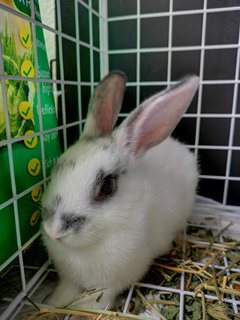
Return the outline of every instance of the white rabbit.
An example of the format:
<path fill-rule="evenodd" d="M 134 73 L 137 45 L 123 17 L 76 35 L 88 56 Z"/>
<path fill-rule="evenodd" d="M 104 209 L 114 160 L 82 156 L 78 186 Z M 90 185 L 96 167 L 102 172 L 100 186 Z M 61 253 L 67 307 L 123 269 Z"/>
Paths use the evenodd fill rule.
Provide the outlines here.
<path fill-rule="evenodd" d="M 197 89 L 199 80 L 197 76 L 189 76 L 170 88 L 149 98 L 130 114 L 120 127 L 113 131 L 121 105 L 125 89 L 126 78 L 123 73 L 117 71 L 109 74 L 98 85 L 90 102 L 88 115 L 82 137 L 60 157 L 52 173 L 51 180 L 42 198 L 43 214 L 42 234 L 45 244 L 60 276 L 60 283 L 47 303 L 55 305 L 66 305 L 78 298 L 83 290 L 93 288 L 104 289 L 102 299 L 97 299 L 98 293 L 77 302 L 80 306 L 100 309 L 113 306 L 116 295 L 140 279 L 146 272 L 156 256 L 164 254 L 169 250 L 177 232 L 183 229 L 191 212 L 194 200 L 198 174 L 195 158 L 185 146 L 168 137 L 188 107 Z"/>

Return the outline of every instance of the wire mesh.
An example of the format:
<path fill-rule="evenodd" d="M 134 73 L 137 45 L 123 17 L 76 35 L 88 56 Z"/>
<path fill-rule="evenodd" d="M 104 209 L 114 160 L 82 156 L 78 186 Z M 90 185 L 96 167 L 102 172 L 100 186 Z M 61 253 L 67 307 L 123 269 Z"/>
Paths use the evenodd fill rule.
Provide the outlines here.
<path fill-rule="evenodd" d="M 47 255 L 33 267 L 27 261 L 26 254 L 40 238 L 40 231 L 36 231 L 26 239 L 23 238 L 20 222 L 20 202 L 39 186 L 44 187 L 49 179 L 47 169 L 44 138 L 57 132 L 63 137 L 62 149 L 65 150 L 81 132 L 85 119 L 88 99 L 102 76 L 115 67 L 121 68 L 128 73 L 129 79 L 126 90 L 132 90 L 133 96 L 127 98 L 120 115 L 121 119 L 127 116 L 131 108 L 140 103 L 146 95 L 145 90 L 170 85 L 176 81 L 175 68 L 177 54 L 198 53 L 199 64 L 197 72 L 200 78 L 200 85 L 196 105 L 191 112 L 186 113 L 183 118 L 195 120 L 194 134 L 187 146 L 194 151 L 196 158 L 204 152 L 224 152 L 225 159 L 221 170 L 214 172 L 205 169 L 200 175 L 203 191 L 209 185 L 212 193 L 202 192 L 207 196 L 211 195 L 226 206 L 214 205 L 206 205 L 194 213 L 193 219 L 203 219 L 210 216 L 215 222 L 210 228 L 220 231 L 223 227 L 223 221 L 234 221 L 237 229 L 239 222 L 239 209 L 234 206 L 239 204 L 240 178 L 233 167 L 239 159 L 239 144 L 240 110 L 239 106 L 240 42 L 240 32 L 239 28 L 240 8 L 239 3 L 233 1 L 227 5 L 220 1 L 217 5 L 211 0 L 196 1 L 197 5 L 189 8 L 179 8 L 175 0 L 162 1 L 162 8 L 147 10 L 145 1 L 135 0 L 130 3 L 118 1 L 114 4 L 110 1 L 76 0 L 71 2 L 73 9 L 74 32 L 68 30 L 63 12 L 63 1 L 57 0 L 55 5 L 57 26 L 44 24 L 36 18 L 34 0 L 30 0 L 31 14 L 26 15 L 4 4 L 4 0 L 0 4 L 0 11 L 29 22 L 32 27 L 35 68 L 34 78 L 8 74 L 5 71 L 1 43 L 0 41 L 0 77 L 7 139 L 0 141 L 0 147 L 8 150 L 8 163 L 11 181 L 11 197 L 0 204 L 0 216 L 9 205 L 13 207 L 13 220 L 16 237 L 16 248 L 0 266 L 0 273 L 3 278 L 13 271 L 18 274 L 18 291 L 13 290 L 1 297 L 2 312 L 1 319 L 16 319 L 19 312 L 29 305 L 24 296 L 33 297 L 50 274 Z M 25 136 L 11 136 L 7 99 L 6 82 L 12 80 L 33 82 L 36 86 L 37 106 L 41 107 L 41 85 L 45 83 L 57 88 L 57 107 L 62 119 L 53 128 L 44 128 L 42 112 L 39 112 L 39 130 L 29 135 L 29 138 L 39 137 L 41 149 L 41 179 L 26 189 L 19 191 L 16 186 L 16 174 L 14 166 L 13 145 L 24 142 Z M 36 31 L 39 27 L 43 29 L 45 36 L 52 35 L 57 39 L 57 65 L 56 78 L 43 77 L 39 74 L 38 61 L 39 44 L 36 37 Z M 186 288 L 186 275 L 182 273 L 178 288 L 142 283 L 132 286 L 127 296 L 123 312 L 128 312 L 137 287 L 170 292 L 177 295 L 179 300 L 179 319 L 184 319 L 186 297 L 193 296 L 194 292 Z M 237 34 L 235 41 L 230 40 L 222 43 L 209 41 L 208 32 L 210 27 L 209 20 L 213 15 L 232 13 L 238 20 L 232 20 Z M 176 18 L 188 19 L 201 17 L 201 27 L 199 33 L 199 43 L 177 43 L 174 34 L 176 27 Z M 228 101 L 230 108 L 214 112 L 204 105 L 205 89 L 214 86 L 221 88 L 231 86 L 232 94 Z M 167 40 L 159 45 L 143 45 L 143 23 L 155 20 L 153 19 L 167 19 L 167 29 L 163 31 Z M 216 55 L 227 51 L 226 57 L 230 57 L 235 70 L 229 75 L 227 71 L 219 75 L 217 68 L 211 76 L 206 76 L 206 69 L 209 64 L 209 54 Z M 202 133 L 210 123 L 217 127 L 221 127 L 219 120 L 228 121 L 227 137 L 225 143 L 212 140 L 208 143 L 202 137 Z M 164 76 L 146 76 L 143 66 L 147 57 L 158 57 L 153 54 L 159 54 L 166 63 Z M 74 118 L 69 118 L 69 90 L 76 90 Z M 239 311 L 240 301 L 230 296 L 224 298 L 236 315 Z M 74 47 L 74 61 L 69 61 L 65 49 L 67 43 Z M 68 76 L 67 66 L 72 63 L 76 66 L 76 76 L 72 78 Z M 220 270 L 228 267 L 230 261 L 224 256 L 223 264 L 214 268 Z M 129 26 L 136 30 L 133 43 L 131 43 L 131 30 Z M 221 190 L 214 194 L 215 183 L 221 184 Z M 189 225 L 209 229 L 208 225 L 203 226 L 198 223 L 193 223 Z M 206 299 L 214 300 L 217 296 L 207 293 Z M 119 23 L 125 24 L 125 33 L 121 35 L 121 29 Z M 186 230 L 183 243 L 184 246 L 189 236 Z M 81 30 L 86 21 L 87 35 Z M 240 272 L 238 267 L 227 272 Z M 222 69 L 228 70 L 228 60 Z M 197 266 L 202 267 L 202 262 L 196 261 Z M 196 244 L 202 244 L 202 241 L 196 240 Z M 125 104 L 130 104 L 129 108 L 125 108 Z M 233 235 L 238 236 L 234 228 Z M 233 31 L 229 28 L 228 35 Z M 123 37 L 130 39 L 126 42 Z M 219 241 L 225 240 L 220 236 Z M 153 30 L 157 34 L 159 30 Z"/>

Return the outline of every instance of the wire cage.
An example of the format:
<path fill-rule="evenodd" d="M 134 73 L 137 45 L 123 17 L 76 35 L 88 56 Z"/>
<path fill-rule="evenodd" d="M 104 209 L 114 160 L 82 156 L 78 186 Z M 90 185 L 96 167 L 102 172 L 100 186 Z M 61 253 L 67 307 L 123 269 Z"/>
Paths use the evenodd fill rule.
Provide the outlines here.
<path fill-rule="evenodd" d="M 240 0 L 160 0 L 80 0 L 32 1 L 2 0 L 0 4 L 0 184 L 0 319 L 19 319 L 34 308 L 31 301 L 40 306 L 55 284 L 55 275 L 41 241 L 39 200 L 50 177 L 51 169 L 59 155 L 78 139 L 85 121 L 89 98 L 100 79 L 115 68 L 123 71 L 129 76 L 119 124 L 133 108 L 150 95 L 173 83 L 182 76 L 195 73 L 200 77 L 199 90 L 190 107 L 173 133 L 174 137 L 185 143 L 199 160 L 201 169 L 197 203 L 181 242 L 177 243 L 172 258 L 180 257 L 184 262 L 178 266 L 166 263 L 167 257 L 156 261 L 162 267 L 159 279 L 155 281 L 147 277 L 126 292 L 120 310 L 125 315 L 136 312 L 137 298 L 145 300 L 152 296 L 160 300 L 166 319 L 221 319 L 215 308 L 211 314 L 209 301 L 223 301 L 228 308 L 228 315 L 223 319 L 234 319 L 240 311 L 239 288 L 239 266 L 240 182 L 240 90 Z M 207 286 L 200 276 L 207 277 L 209 267 L 214 268 L 217 282 L 221 274 L 223 283 Z M 155 307 L 153 311 L 145 301 L 146 310 L 142 310 L 141 316 L 154 319 L 164 319 Z M 194 252 L 198 247 L 202 254 L 189 258 L 187 252 Z M 201 284 L 206 285 L 204 293 L 194 289 Z M 168 310 L 163 302 L 165 298 L 172 303 Z M 178 272 L 177 280 L 173 277 Z"/>

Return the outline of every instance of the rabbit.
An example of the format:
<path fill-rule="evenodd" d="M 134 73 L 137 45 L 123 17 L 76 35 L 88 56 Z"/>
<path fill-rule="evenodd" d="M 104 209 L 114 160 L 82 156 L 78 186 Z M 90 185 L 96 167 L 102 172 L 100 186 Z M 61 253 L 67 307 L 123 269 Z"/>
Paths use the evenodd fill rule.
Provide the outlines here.
<path fill-rule="evenodd" d="M 70 304 L 74 301 L 80 307 L 101 309 L 112 308 L 117 295 L 141 279 L 149 268 L 154 258 L 167 253 L 178 232 L 184 229 L 193 207 L 198 179 L 198 166 L 194 155 L 182 144 L 169 136 L 188 107 L 198 87 L 199 80 L 197 76 L 188 76 L 169 88 L 147 99 L 137 108 L 114 130 L 123 99 L 127 79 L 124 73 L 114 70 L 104 78 L 96 88 L 89 104 L 88 113 L 83 132 L 79 140 L 61 155 L 52 171 L 51 178 L 42 198 L 43 215 L 41 231 L 44 243 L 59 275 L 60 281 L 54 293 L 48 299 L 46 303 L 57 306 Z M 79 300 L 82 291 L 94 288 L 104 291 L 99 299 L 99 291 Z"/>

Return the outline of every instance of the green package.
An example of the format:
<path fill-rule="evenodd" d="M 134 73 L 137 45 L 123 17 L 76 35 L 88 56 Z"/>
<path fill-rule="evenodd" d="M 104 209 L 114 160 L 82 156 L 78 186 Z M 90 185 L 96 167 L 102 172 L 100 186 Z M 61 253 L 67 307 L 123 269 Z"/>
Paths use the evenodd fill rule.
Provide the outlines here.
<path fill-rule="evenodd" d="M 50 79 L 50 74 L 43 32 L 41 26 L 36 26 L 37 61 L 41 103 L 38 107 L 37 90 L 37 83 L 31 80 L 13 79 L 4 79 L 1 75 L 18 76 L 29 78 L 37 77 L 34 49 L 33 25 L 26 20 L 0 8 L 0 41 L 4 70 L 0 75 L 0 193 L 0 205 L 12 198 L 14 193 L 19 194 L 29 188 L 32 190 L 17 201 L 18 216 L 14 214 L 14 207 L 12 203 L 0 210 L 0 264 L 7 260 L 19 247 L 24 245 L 39 229 L 40 217 L 39 203 L 43 192 L 43 186 L 39 183 L 44 180 L 43 168 L 46 172 L 46 176 L 50 176 L 50 171 L 60 154 L 60 148 L 57 130 L 42 134 L 40 130 L 39 112 L 42 118 L 42 129 L 47 130 L 57 128 L 57 115 L 54 100 L 52 84 L 41 79 Z M 10 0 L 0 1 L 5 5 L 27 16 L 31 16 L 30 1 Z M 36 21 L 40 21 L 39 2 L 35 0 L 34 12 Z M 4 99 L 7 99 L 7 116 L 9 120 L 10 138 L 7 133 L 6 116 L 4 110 Z M 7 145 L 6 141 L 12 138 L 24 137 L 24 140 Z M 16 229 L 19 220 L 20 240 L 17 244 Z M 13 161 L 14 174 L 11 178 L 9 161 Z M 41 144 L 40 134 L 44 138 Z M 43 166 L 43 155 L 44 157 L 45 169 Z M 38 137 L 33 135 L 39 133 Z M 31 189 L 36 184 L 35 188 Z"/>

